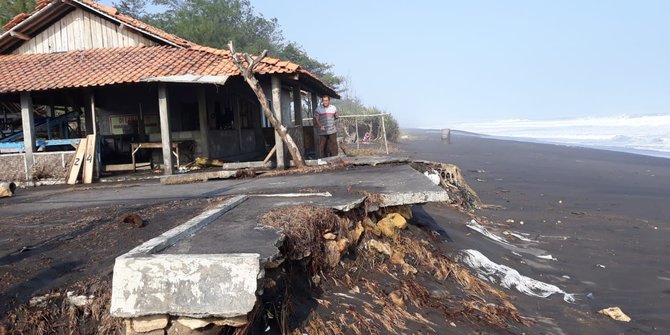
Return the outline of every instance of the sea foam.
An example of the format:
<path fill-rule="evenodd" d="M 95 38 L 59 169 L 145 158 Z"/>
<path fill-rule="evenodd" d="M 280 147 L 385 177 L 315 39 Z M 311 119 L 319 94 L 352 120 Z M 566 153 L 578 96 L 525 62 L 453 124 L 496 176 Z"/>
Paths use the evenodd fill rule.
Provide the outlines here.
<path fill-rule="evenodd" d="M 583 118 L 552 120 L 504 120 L 491 122 L 473 123 L 464 123 L 455 125 L 451 128 L 480 134 L 498 137 L 591 147 L 630 152 L 663 157 L 670 157 L 670 115 L 647 115 L 645 116 L 623 116 Z"/>

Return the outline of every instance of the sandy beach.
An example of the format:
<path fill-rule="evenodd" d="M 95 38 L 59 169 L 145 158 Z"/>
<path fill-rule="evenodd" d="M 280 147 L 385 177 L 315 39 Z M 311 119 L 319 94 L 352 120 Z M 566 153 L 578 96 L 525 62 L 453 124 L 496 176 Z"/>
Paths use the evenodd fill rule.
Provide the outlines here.
<path fill-rule="evenodd" d="M 449 162 L 459 166 L 468 182 L 478 193 L 483 203 L 493 206 L 474 212 L 492 236 L 504 239 L 497 242 L 466 225 L 471 220 L 470 216 L 436 205 L 426 205 L 418 219 L 439 224 L 455 256 L 468 249 L 477 250 L 493 262 L 515 269 L 522 275 L 557 287 L 575 297 L 575 303 L 566 302 L 558 293 L 546 298 L 528 296 L 512 288 L 505 291 L 513 296 L 522 313 L 535 319 L 534 329 L 540 333 L 563 334 L 666 333 L 670 332 L 670 262 L 667 257 L 670 250 L 670 205 L 670 160 L 624 153 L 565 146 L 490 139 L 452 131 L 450 144 L 443 143 L 439 131 L 409 130 L 410 137 L 400 145 L 413 158 Z M 613 320 L 596 312 L 611 306 L 619 306 L 633 320 L 627 323 Z"/>

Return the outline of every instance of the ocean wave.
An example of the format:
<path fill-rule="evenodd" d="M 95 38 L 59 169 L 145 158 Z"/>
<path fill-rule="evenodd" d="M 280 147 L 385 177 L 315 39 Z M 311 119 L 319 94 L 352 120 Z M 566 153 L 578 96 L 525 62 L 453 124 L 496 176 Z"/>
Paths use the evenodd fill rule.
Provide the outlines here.
<path fill-rule="evenodd" d="M 552 120 L 524 120 L 520 119 L 478 123 L 464 123 L 456 125 L 452 128 L 460 130 L 492 136 L 542 141 L 554 143 L 608 148 L 612 150 L 631 151 L 640 150 L 642 154 L 650 154 L 646 151 L 663 153 L 664 158 L 670 151 L 670 115 L 644 115 L 642 116 L 623 116 L 583 118 Z"/>

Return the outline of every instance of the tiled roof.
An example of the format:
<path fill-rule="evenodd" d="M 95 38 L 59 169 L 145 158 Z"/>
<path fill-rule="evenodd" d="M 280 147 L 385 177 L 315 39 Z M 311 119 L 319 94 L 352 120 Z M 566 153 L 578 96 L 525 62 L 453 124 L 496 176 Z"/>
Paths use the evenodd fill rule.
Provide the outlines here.
<path fill-rule="evenodd" d="M 146 77 L 171 76 L 188 74 L 199 75 L 240 75 L 231 58 L 230 51 L 213 48 L 199 45 L 120 13 L 114 8 L 101 5 L 91 0 L 70 0 L 89 7 L 144 33 L 163 40 L 177 47 L 144 47 L 105 49 L 94 49 L 55 54 L 17 55 L 0 55 L 0 93 L 94 86 L 137 82 Z M 337 97 L 337 93 L 321 81 L 318 77 L 294 63 L 273 58 L 267 56 L 255 69 L 256 74 L 300 74 L 332 96 Z M 8 30 L 26 20 L 47 6 L 61 0 L 40 0 L 30 14 L 19 14 L 3 28 Z"/>
<path fill-rule="evenodd" d="M 230 56 L 230 52 L 223 51 L 217 54 L 195 49 L 164 46 L 118 48 L 108 49 L 93 49 L 51 54 L 5 55 L 0 57 L 0 93 L 9 93 L 69 88 L 102 86 L 126 83 L 136 83 L 148 78 L 188 75 L 227 76 L 240 75 Z M 297 65 L 287 62 L 281 62 L 268 57 L 254 69 L 256 74 L 266 74 L 295 73 Z"/>
<path fill-rule="evenodd" d="M 187 40 L 172 34 L 166 32 L 160 29 L 126 15 L 119 13 L 116 8 L 101 5 L 94 1 L 88 0 L 77 0 L 80 2 L 104 13 L 132 27 L 139 29 L 175 44 L 185 47 L 191 46 L 195 44 Z"/>

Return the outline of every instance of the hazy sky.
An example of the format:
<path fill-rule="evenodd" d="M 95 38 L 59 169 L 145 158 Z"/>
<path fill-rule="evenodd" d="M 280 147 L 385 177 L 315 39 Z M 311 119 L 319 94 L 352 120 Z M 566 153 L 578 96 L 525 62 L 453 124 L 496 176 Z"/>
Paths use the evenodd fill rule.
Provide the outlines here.
<path fill-rule="evenodd" d="M 538 119 L 670 113 L 670 1 L 535 1 L 375 1 L 251 0 L 255 9 L 266 17 L 276 17 L 287 39 L 298 42 L 311 55 L 322 61 L 334 64 L 336 72 L 349 78 L 353 90 L 366 104 L 378 106 L 394 114 L 404 127 L 449 127 L 452 123 L 509 119 Z"/>

